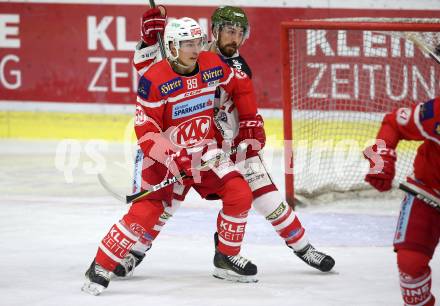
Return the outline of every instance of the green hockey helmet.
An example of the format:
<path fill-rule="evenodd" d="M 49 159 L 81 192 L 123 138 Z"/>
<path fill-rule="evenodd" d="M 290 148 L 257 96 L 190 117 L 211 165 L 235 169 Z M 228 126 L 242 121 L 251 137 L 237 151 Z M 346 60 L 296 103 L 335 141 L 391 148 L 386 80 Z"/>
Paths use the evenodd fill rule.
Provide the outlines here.
<path fill-rule="evenodd" d="M 243 41 L 249 37 L 250 32 L 250 28 L 248 20 L 246 15 L 244 11 L 240 7 L 228 6 L 221 6 L 215 10 L 211 18 L 212 26 L 212 30 L 220 31 L 223 26 L 228 25 L 238 26 L 243 28 L 244 36 Z"/>

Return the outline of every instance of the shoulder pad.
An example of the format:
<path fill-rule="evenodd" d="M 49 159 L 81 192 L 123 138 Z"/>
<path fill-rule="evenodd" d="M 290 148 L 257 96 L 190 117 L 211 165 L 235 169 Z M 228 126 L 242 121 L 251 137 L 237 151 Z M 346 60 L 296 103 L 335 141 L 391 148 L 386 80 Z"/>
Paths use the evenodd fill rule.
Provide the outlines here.
<path fill-rule="evenodd" d="M 138 96 L 142 98 L 143 99 L 147 99 L 150 93 L 151 85 L 152 84 L 150 80 L 149 80 L 143 76 L 139 79 L 138 88 L 137 92 Z"/>
<path fill-rule="evenodd" d="M 134 55 L 133 62 L 136 64 L 150 60 L 156 59 L 159 55 L 158 49 L 158 44 L 153 45 L 138 49 L 138 45 L 136 48 Z"/>
<path fill-rule="evenodd" d="M 420 108 L 419 117 L 420 121 L 422 122 L 426 120 L 431 119 L 433 118 L 435 114 L 434 111 L 434 99 L 433 99 L 421 104 Z"/>
<path fill-rule="evenodd" d="M 227 63 L 230 67 L 234 68 L 237 70 L 244 71 L 242 72 L 246 73 L 249 78 L 252 78 L 252 73 L 250 68 L 247 63 L 241 55 L 239 56 L 238 56 L 226 59 Z"/>

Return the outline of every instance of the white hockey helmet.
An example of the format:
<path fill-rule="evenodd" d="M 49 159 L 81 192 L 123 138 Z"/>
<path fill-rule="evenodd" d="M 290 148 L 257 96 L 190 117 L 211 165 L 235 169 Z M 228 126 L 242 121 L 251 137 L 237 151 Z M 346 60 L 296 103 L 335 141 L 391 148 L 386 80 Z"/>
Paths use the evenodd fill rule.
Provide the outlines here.
<path fill-rule="evenodd" d="M 176 19 L 171 21 L 166 25 L 164 33 L 164 42 L 167 59 L 176 60 L 179 54 L 180 43 L 181 41 L 197 39 L 198 38 L 202 38 L 203 45 L 206 41 L 206 36 L 198 23 L 192 18 L 184 17 L 185 18 Z M 170 47 L 170 42 L 172 42 L 177 52 L 176 56 L 173 56 Z"/>

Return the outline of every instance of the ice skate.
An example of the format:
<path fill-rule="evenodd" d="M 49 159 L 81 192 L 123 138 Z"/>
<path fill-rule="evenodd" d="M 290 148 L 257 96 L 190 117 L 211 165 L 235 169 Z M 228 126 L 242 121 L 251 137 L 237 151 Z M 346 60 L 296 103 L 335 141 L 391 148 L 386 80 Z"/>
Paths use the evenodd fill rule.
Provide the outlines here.
<path fill-rule="evenodd" d="M 330 256 L 316 250 L 311 244 L 307 244 L 302 250 L 293 252 L 302 260 L 309 265 L 323 272 L 329 272 L 333 268 L 335 264 L 335 260 Z"/>
<path fill-rule="evenodd" d="M 125 257 L 120 264 L 118 264 L 113 272 L 117 277 L 126 278 L 133 276 L 134 269 L 141 263 L 145 256 L 145 253 L 141 253 L 136 251 L 131 250 Z"/>
<path fill-rule="evenodd" d="M 81 290 L 85 292 L 96 296 L 100 294 L 107 288 L 110 281 L 111 273 L 103 268 L 99 265 L 95 263 L 94 259 L 89 268 L 85 274 L 86 279 L 84 284 Z"/>
<path fill-rule="evenodd" d="M 215 268 L 213 274 L 213 276 L 217 278 L 235 282 L 247 283 L 256 282 L 259 280 L 256 278 L 257 270 L 257 266 L 247 259 L 240 255 L 230 256 L 223 254 L 218 251 L 216 246 L 215 256 L 213 261 Z M 215 245 L 217 246 L 218 242 L 218 235 L 216 232 L 214 236 Z"/>

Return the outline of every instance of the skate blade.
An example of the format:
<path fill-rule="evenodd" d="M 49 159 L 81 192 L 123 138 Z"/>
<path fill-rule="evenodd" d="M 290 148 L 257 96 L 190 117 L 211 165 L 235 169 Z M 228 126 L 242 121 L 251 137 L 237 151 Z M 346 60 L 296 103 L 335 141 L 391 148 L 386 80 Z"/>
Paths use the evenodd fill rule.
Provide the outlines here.
<path fill-rule="evenodd" d="M 255 275 L 249 275 L 251 276 L 244 275 L 240 275 L 232 271 L 224 269 L 219 268 L 215 268 L 213 272 L 213 276 L 216 278 L 233 282 L 246 283 L 254 283 L 258 282 L 258 280 Z"/>
<path fill-rule="evenodd" d="M 103 291 L 104 291 L 105 287 L 99 284 L 94 283 L 89 281 L 90 280 L 86 280 L 81 290 L 82 291 L 89 294 L 96 296 L 100 295 Z"/>

